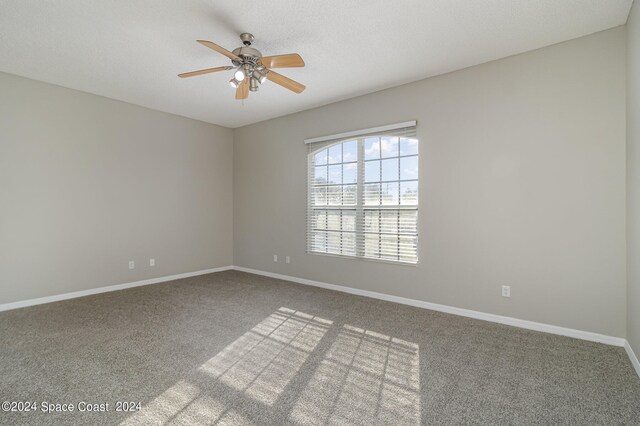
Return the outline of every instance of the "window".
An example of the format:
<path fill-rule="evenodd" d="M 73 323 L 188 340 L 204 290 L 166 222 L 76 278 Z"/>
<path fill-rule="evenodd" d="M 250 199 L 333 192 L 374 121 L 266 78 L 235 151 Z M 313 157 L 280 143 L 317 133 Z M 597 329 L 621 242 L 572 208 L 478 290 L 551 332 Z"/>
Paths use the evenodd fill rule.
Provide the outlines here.
<path fill-rule="evenodd" d="M 360 135 L 344 134 L 332 139 L 315 142 L 304 141 L 309 145 L 308 160 L 309 178 L 308 187 L 308 215 L 307 252 L 314 253 L 336 255 L 405 263 L 417 263 L 418 163 L 418 141 L 415 137 L 415 127 L 402 123 L 404 127 L 374 131 L 359 131 Z"/>

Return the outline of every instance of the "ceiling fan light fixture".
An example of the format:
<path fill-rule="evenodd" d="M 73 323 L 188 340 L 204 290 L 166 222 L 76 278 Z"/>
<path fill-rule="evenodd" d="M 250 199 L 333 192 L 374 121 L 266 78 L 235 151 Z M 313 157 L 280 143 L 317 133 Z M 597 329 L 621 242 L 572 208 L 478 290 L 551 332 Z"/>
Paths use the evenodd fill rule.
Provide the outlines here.
<path fill-rule="evenodd" d="M 235 80 L 239 81 L 239 82 L 243 81 L 246 76 L 244 70 L 240 67 L 235 71 L 234 76 Z"/>
<path fill-rule="evenodd" d="M 258 84 L 258 80 L 255 78 L 251 77 L 250 82 L 250 91 L 255 92 L 257 92 L 259 88 Z"/>
<path fill-rule="evenodd" d="M 240 80 L 240 81 L 235 78 L 232 78 L 229 83 L 230 83 L 231 87 L 236 88 L 238 88 L 241 83 L 242 80 Z"/>
<path fill-rule="evenodd" d="M 260 68 L 256 68 L 253 72 L 253 73 L 252 77 L 256 80 L 261 84 L 265 82 L 267 78 L 267 73 L 265 69 L 264 68 L 258 69 Z"/>

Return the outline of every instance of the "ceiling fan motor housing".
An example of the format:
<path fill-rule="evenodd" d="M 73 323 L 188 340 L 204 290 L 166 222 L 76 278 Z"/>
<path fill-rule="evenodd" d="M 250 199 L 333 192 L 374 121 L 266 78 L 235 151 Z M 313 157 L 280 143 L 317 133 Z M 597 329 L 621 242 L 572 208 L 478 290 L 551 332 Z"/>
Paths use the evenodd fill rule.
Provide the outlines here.
<path fill-rule="evenodd" d="M 237 60 L 232 60 L 232 63 L 237 66 L 247 63 L 257 66 L 258 65 L 258 61 L 262 56 L 261 52 L 256 49 L 246 46 L 238 48 L 232 51 L 232 53 L 242 58 L 244 62 L 235 61 Z"/>

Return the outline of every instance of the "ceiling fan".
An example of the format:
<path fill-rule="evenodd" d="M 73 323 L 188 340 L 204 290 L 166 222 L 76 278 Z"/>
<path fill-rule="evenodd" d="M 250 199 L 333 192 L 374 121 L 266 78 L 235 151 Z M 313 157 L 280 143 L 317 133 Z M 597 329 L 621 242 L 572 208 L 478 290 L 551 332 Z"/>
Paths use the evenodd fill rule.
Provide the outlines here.
<path fill-rule="evenodd" d="M 200 70 L 177 75 L 182 78 L 235 69 L 234 76 L 229 82 L 232 87 L 236 89 L 236 99 L 244 99 L 248 98 L 249 91 L 258 91 L 259 85 L 269 80 L 296 93 L 300 93 L 304 90 L 305 86 L 272 70 L 274 68 L 302 67 L 306 64 L 298 53 L 265 57 L 257 50 L 250 47 L 255 37 L 248 33 L 241 33 L 240 37 L 244 46 L 235 49 L 231 52 L 212 42 L 198 39 L 197 42 L 231 59 L 233 66 L 225 66 Z"/>

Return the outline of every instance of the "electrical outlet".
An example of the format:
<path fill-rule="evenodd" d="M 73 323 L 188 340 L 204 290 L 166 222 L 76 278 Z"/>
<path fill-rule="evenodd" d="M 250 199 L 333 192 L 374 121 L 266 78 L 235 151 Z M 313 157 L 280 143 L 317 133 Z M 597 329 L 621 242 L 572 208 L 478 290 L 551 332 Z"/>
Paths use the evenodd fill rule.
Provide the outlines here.
<path fill-rule="evenodd" d="M 290 264 L 290 256 L 286 256 L 285 260 L 286 264 Z"/>
<path fill-rule="evenodd" d="M 152 257 L 149 261 L 149 265 L 151 266 L 155 266 L 155 259 L 153 258 Z"/>
<path fill-rule="evenodd" d="M 510 286 L 503 285 L 502 288 L 502 296 L 508 298 L 510 298 Z"/>
<path fill-rule="evenodd" d="M 276 254 L 273 255 L 273 260 L 274 262 L 278 262 L 278 255 Z"/>
<path fill-rule="evenodd" d="M 130 270 L 135 269 L 135 261 L 129 261 L 129 268 Z"/>

